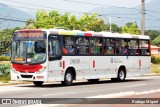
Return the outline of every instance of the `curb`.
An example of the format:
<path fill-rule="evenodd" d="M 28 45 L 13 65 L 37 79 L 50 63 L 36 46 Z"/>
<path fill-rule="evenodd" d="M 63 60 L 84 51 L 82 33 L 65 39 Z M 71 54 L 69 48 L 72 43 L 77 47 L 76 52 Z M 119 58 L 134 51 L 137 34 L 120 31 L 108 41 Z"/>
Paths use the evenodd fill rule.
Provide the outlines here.
<path fill-rule="evenodd" d="M 18 81 L 10 81 L 7 83 L 0 82 L 0 86 L 4 86 L 15 85 L 28 84 L 32 84 L 32 82 L 28 82 Z"/>
<path fill-rule="evenodd" d="M 160 73 L 148 73 L 150 74 L 146 74 L 143 76 L 160 76 Z"/>

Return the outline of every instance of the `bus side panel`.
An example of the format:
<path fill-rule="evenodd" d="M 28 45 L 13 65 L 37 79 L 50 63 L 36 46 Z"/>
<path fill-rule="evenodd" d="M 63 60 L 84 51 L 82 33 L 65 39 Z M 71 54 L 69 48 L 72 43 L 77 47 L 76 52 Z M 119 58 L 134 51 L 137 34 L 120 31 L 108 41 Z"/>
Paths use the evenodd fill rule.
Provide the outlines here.
<path fill-rule="evenodd" d="M 113 73 L 116 72 L 116 63 L 113 62 L 113 60 L 114 56 L 90 56 L 90 65 L 91 77 L 92 79 L 99 78 L 111 78 L 113 77 Z"/>
<path fill-rule="evenodd" d="M 89 60 L 89 56 L 70 56 L 68 60 L 67 58 L 68 62 L 68 65 L 70 65 L 74 67 L 76 71 L 76 80 L 90 79 L 90 74 L 89 65 L 90 61 Z"/>
<path fill-rule="evenodd" d="M 118 73 L 118 69 L 122 66 L 125 66 L 126 70 L 126 77 L 139 76 L 140 75 L 139 68 L 139 57 L 137 56 L 118 56 L 116 57 L 118 58 L 114 59 L 117 64 L 117 73 L 113 75 L 115 76 L 113 77 L 117 77 Z"/>
<path fill-rule="evenodd" d="M 149 73 L 150 71 L 151 57 L 149 56 L 140 56 L 139 61 L 140 71 L 140 75 L 143 75 Z"/>
<path fill-rule="evenodd" d="M 61 60 L 49 61 L 48 68 L 49 68 L 48 73 L 49 71 L 48 80 L 49 81 L 63 81 L 64 79 L 65 72 L 66 72 L 69 67 L 73 67 L 75 69 L 76 75 L 76 80 L 90 79 L 89 61 L 89 57 L 87 56 L 63 56 Z"/>
<path fill-rule="evenodd" d="M 63 56 L 63 59 L 62 59 L 64 63 L 65 67 L 64 65 L 64 74 L 69 67 L 73 67 L 75 69 L 76 75 L 76 80 L 90 79 L 89 63 L 89 56 Z M 63 69 L 63 65 L 62 63 L 62 67 Z"/>
<path fill-rule="evenodd" d="M 63 81 L 64 79 L 64 75 L 63 71 L 64 73 L 62 66 L 63 61 L 61 60 L 56 60 L 52 61 L 49 61 L 48 64 L 48 81 Z"/>
<path fill-rule="evenodd" d="M 128 56 L 128 59 L 126 58 L 127 59 L 126 61 L 126 65 L 127 65 L 126 68 L 127 69 L 127 77 L 139 76 L 140 75 L 140 69 L 139 69 L 139 56 Z M 127 57 L 127 56 L 126 56 Z"/>

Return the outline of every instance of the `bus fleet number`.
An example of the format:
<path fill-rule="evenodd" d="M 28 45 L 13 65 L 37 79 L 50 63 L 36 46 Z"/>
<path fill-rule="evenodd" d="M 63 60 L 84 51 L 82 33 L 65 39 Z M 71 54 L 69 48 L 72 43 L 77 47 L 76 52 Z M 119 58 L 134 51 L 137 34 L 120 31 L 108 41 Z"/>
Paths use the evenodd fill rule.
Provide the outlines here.
<path fill-rule="evenodd" d="M 70 62 L 72 64 L 80 64 L 80 59 L 71 59 Z"/>

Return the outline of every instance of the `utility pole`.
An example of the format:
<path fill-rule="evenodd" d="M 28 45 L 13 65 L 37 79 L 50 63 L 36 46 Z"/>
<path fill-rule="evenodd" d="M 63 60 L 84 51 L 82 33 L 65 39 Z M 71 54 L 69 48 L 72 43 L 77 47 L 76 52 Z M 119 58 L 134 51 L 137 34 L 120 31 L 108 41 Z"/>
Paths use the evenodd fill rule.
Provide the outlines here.
<path fill-rule="evenodd" d="M 141 35 L 144 35 L 145 29 L 145 0 L 141 0 L 142 4 L 141 17 Z"/>

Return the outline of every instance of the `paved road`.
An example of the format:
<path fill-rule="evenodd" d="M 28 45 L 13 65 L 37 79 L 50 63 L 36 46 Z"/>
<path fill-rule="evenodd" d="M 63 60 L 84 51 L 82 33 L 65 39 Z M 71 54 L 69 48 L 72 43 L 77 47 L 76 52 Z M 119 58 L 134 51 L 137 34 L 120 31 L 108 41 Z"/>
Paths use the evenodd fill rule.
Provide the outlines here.
<path fill-rule="evenodd" d="M 74 98 L 72 99 L 79 98 L 121 98 L 127 96 L 144 95 L 142 94 L 156 93 L 160 92 L 160 76 L 146 76 L 148 77 L 143 77 L 129 78 L 124 82 L 113 82 L 109 80 L 102 80 L 98 83 L 94 84 L 91 84 L 87 82 L 78 82 L 73 84 L 73 86 L 66 87 L 61 85 L 60 83 L 45 84 L 41 87 L 34 87 L 34 85 L 30 84 L 25 85 L 5 86 L 0 86 L 0 98 Z"/>

